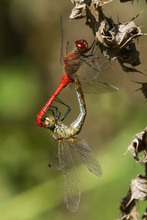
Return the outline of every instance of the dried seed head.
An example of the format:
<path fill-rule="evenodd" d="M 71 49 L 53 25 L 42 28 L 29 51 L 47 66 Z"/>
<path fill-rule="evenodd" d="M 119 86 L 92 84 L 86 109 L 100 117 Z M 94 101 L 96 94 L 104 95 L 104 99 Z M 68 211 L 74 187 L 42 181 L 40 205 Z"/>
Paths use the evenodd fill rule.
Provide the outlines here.
<path fill-rule="evenodd" d="M 139 52 L 137 51 L 135 43 L 134 44 L 134 39 L 138 38 L 144 34 L 141 32 L 141 28 L 135 24 L 134 20 L 140 15 L 138 14 L 128 22 L 124 23 L 120 22 L 116 23 L 110 18 L 109 18 L 103 13 L 102 6 L 111 1 L 95 0 L 72 0 L 74 7 L 70 16 L 70 18 L 81 18 L 86 17 L 86 24 L 91 28 L 97 42 L 97 46 L 100 50 L 109 60 L 113 60 L 117 59 L 122 68 L 126 72 L 140 72 L 134 67 L 140 64 Z"/>
<path fill-rule="evenodd" d="M 145 176 L 141 176 L 140 174 L 137 178 L 131 181 L 131 200 L 135 199 L 136 200 L 140 200 L 142 201 L 147 200 L 147 177 Z"/>
<path fill-rule="evenodd" d="M 136 220 L 138 219 L 138 215 L 136 207 L 136 203 L 138 200 L 142 201 L 147 200 L 147 177 L 139 175 L 140 176 L 137 176 L 135 180 L 134 178 L 131 182 L 129 190 L 126 196 L 122 199 L 120 207 L 121 215 L 121 220 Z"/>
<path fill-rule="evenodd" d="M 130 146 L 128 147 L 127 151 L 130 151 L 132 154 L 134 158 L 137 162 L 143 163 L 147 163 L 147 128 L 145 128 L 144 131 L 137 134 L 136 135 L 135 137 L 132 141 Z M 138 155 L 141 151 L 143 154 L 142 158 L 139 159 Z"/>

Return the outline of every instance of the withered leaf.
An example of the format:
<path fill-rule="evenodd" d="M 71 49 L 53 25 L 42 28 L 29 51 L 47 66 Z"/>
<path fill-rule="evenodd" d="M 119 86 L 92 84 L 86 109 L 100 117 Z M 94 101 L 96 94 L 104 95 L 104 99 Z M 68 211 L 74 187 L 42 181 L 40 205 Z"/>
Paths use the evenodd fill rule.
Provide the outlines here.
<path fill-rule="evenodd" d="M 130 146 L 128 147 L 127 151 L 130 151 L 132 154 L 134 158 L 137 162 L 143 163 L 147 163 L 147 127 L 144 129 L 145 130 L 135 135 L 135 137 L 132 141 Z M 142 158 L 139 158 L 138 156 L 140 152 L 143 152 L 143 154 Z"/>
<path fill-rule="evenodd" d="M 137 178 L 131 181 L 131 200 L 135 199 L 136 200 L 142 200 L 142 201 L 147 199 L 147 177 L 145 176 L 141 176 L 140 174 Z"/>

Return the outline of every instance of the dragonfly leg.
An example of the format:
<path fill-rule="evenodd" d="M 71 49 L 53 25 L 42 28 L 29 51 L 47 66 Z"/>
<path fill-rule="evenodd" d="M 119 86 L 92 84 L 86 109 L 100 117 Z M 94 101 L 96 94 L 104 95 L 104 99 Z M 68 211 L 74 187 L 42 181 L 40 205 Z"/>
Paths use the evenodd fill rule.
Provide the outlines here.
<path fill-rule="evenodd" d="M 56 120 L 60 120 L 59 119 L 61 115 L 61 113 L 56 106 L 49 106 L 51 107 L 47 110 L 53 113 L 52 114 Z M 67 116 L 70 112 L 71 110 L 71 108 L 66 104 L 58 98 L 56 97 L 55 101 L 67 107 L 67 110 L 66 111 L 61 118 L 60 121 L 63 121 Z"/>
<path fill-rule="evenodd" d="M 57 121 L 60 117 L 61 113 L 56 106 L 51 106 L 49 107 L 54 109 L 55 110 L 49 109 L 48 110 L 49 112 L 50 110 Z"/>
<path fill-rule="evenodd" d="M 56 97 L 55 101 L 67 107 L 67 109 L 63 116 L 61 117 L 60 121 L 63 121 L 67 116 L 70 112 L 71 110 L 70 106 L 65 103 L 62 101 L 57 97 Z"/>
<path fill-rule="evenodd" d="M 94 52 L 94 50 L 96 45 L 96 41 L 94 40 L 89 49 L 90 51 L 91 49 L 91 51 L 90 55 L 93 56 L 96 52 L 98 50 L 98 46 Z"/>

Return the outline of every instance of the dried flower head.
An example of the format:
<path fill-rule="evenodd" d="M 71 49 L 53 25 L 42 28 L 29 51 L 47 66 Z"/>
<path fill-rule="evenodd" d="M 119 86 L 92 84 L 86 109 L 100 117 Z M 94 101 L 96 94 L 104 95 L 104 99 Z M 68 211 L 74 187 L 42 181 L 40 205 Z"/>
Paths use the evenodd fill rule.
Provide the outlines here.
<path fill-rule="evenodd" d="M 137 51 L 136 46 L 134 40 L 138 38 L 143 35 L 140 27 L 136 25 L 134 21 L 139 15 L 139 14 L 133 18 L 129 22 L 123 23 L 120 22 L 116 23 L 112 20 L 113 19 L 108 17 L 103 13 L 102 6 L 103 5 L 112 1 L 106 1 L 108 2 L 97 0 L 72 0 L 74 7 L 70 16 L 73 19 L 77 19 L 85 17 L 86 19 L 86 23 L 91 29 L 95 38 L 97 45 L 96 46 L 100 49 L 101 53 L 105 56 L 111 61 L 117 59 L 122 68 L 126 72 L 140 72 L 134 67 L 140 64 L 139 51 Z"/>
<path fill-rule="evenodd" d="M 132 141 L 130 146 L 128 147 L 127 151 L 130 151 L 132 154 L 134 158 L 137 162 L 146 163 L 147 163 L 147 128 L 145 128 L 144 131 L 141 132 L 135 135 L 135 137 Z M 142 158 L 139 159 L 138 154 L 142 152 L 143 154 Z"/>

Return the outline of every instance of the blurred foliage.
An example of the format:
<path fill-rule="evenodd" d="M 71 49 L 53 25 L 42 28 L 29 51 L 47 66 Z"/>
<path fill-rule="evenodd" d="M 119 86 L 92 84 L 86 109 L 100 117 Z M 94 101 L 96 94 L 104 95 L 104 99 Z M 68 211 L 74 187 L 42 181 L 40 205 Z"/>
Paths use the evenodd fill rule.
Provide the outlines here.
<path fill-rule="evenodd" d="M 1 118 L 0 141 L 0 220 L 43 220 L 52 219 L 56 220 L 67 219 L 116 219 L 119 215 L 119 208 L 120 200 L 125 194 L 131 179 L 141 172 L 141 168 L 134 164 L 130 154 L 122 157 L 134 134 L 144 129 L 146 125 L 146 105 L 143 97 L 141 93 L 135 91 L 139 86 L 130 80 L 142 81 L 147 79 L 146 77 L 138 73 L 133 73 L 129 74 L 123 73 L 117 62 L 100 76 L 101 80 L 109 82 L 120 88 L 120 91 L 116 94 L 112 94 L 102 95 L 98 97 L 94 96 L 89 96 L 86 98 L 88 113 L 86 121 L 82 131 L 81 136 L 88 141 L 92 145 L 95 152 L 99 154 L 98 157 L 102 166 L 104 174 L 102 178 L 98 179 L 90 174 L 82 164 L 79 166 L 78 171 L 80 177 L 82 194 L 79 210 L 75 214 L 71 213 L 64 208 L 60 173 L 48 167 L 50 153 L 54 144 L 52 137 L 43 129 L 36 128 L 35 120 L 36 114 L 56 87 L 62 74 L 62 69 L 59 62 L 60 47 L 61 43 L 60 38 L 59 16 L 63 14 L 63 26 L 65 38 L 72 42 L 79 38 L 85 38 L 90 42 L 94 41 L 92 35 L 84 24 L 84 20 L 78 21 L 69 21 L 68 17 L 71 9 L 70 1 L 63 1 L 59 2 L 46 0 L 25 1 L 11 0 L 0 0 L 0 114 Z M 121 21 L 125 22 L 133 17 L 141 11 L 146 5 L 140 2 L 133 5 L 129 3 L 123 4 L 115 1 L 107 5 L 105 10 L 110 16 L 114 15 L 119 17 Z M 68 88 L 60 95 L 62 100 L 68 103 L 71 107 L 72 111 L 67 120 L 67 124 L 71 122 L 76 118 L 79 111 L 74 93 Z M 145 37 L 141 37 L 139 47 L 142 63 L 139 67 L 144 73 L 146 69 L 146 57 L 147 45 Z M 143 32 L 145 32 L 147 24 L 145 19 L 146 11 L 143 12 L 136 21 L 140 26 L 144 25 Z"/>

